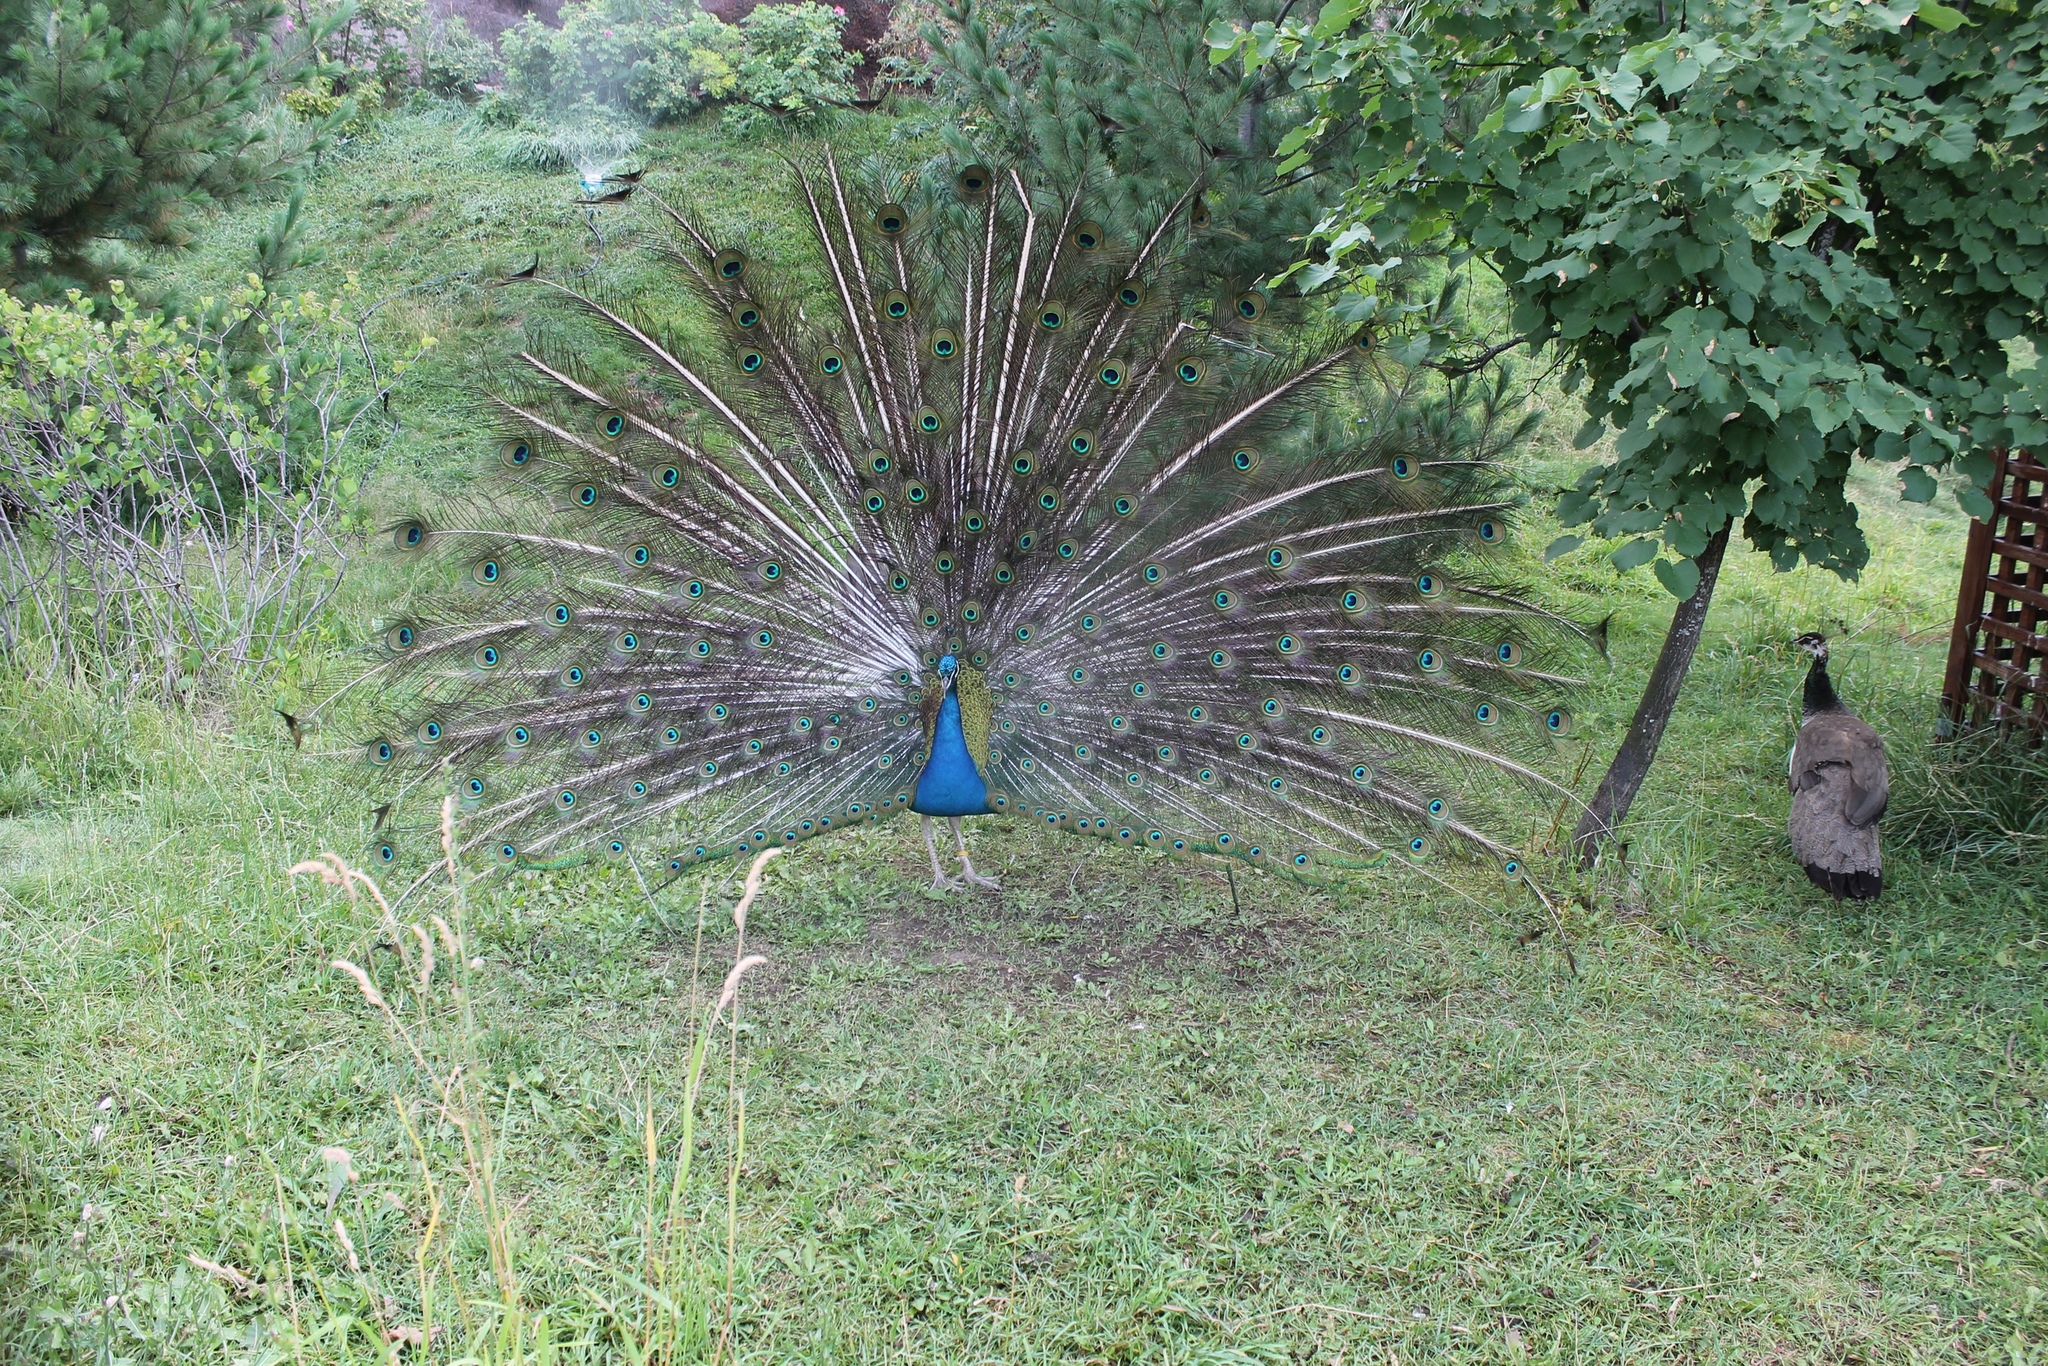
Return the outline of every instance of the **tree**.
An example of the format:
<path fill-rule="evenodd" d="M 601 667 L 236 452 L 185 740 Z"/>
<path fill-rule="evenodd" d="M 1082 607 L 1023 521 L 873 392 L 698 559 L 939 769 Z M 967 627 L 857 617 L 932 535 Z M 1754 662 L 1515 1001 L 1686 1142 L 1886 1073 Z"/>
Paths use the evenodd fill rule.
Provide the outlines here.
<path fill-rule="evenodd" d="M 317 124 L 304 136 L 280 132 L 283 121 L 258 118 L 271 91 L 314 74 L 302 55 L 319 34 L 300 30 L 284 41 L 276 31 L 283 12 L 275 0 L 102 0 L 0 0 L 0 285 L 23 297 L 52 297 L 71 287 L 99 291 L 107 273 L 94 257 L 112 242 L 181 247 L 200 211 L 281 181 L 327 127 Z"/>
<path fill-rule="evenodd" d="M 1613 453 L 1558 498 L 1560 521 L 1629 540 L 1612 555 L 1622 570 L 1649 564 L 1681 604 L 1628 734 L 1574 836 L 1586 855 L 1623 820 L 1677 702 L 1734 524 L 1782 570 L 1806 561 L 1852 577 L 1869 554 L 1844 486 L 1854 455 L 1898 463 L 1905 497 L 1934 497 L 1933 469 L 1952 463 L 1981 481 L 1994 442 L 2040 439 L 2047 377 L 2030 338 L 2047 338 L 2048 244 L 2044 244 L 2041 68 L 2048 4 L 1991 3 L 1962 12 L 1928 0 L 1816 5 L 1757 0 L 1426 0 L 1393 20 L 1359 0 L 1332 0 L 1314 19 L 1210 30 L 1216 58 L 1255 67 L 1276 60 L 1316 99 L 1315 113 L 1280 143 L 1282 177 L 1332 133 L 1365 122 L 1357 182 L 1317 232 L 1315 258 L 1293 277 L 1311 289 L 1421 239 L 1449 236 L 1493 265 L 1511 302 L 1515 343 L 1553 346 L 1589 409 L 1581 448 L 1614 431 Z M 1973 516 L 1990 510 L 1973 484 L 1957 495 Z M 1444 346 L 1442 334 L 1411 337 L 1415 349 Z"/>
<path fill-rule="evenodd" d="M 943 7 L 946 27 L 926 34 L 942 84 L 975 113 L 979 136 L 1017 155 L 1029 153 L 1070 176 L 1084 166 L 1106 163 L 1115 172 L 1108 191 L 1137 203 L 1170 204 L 1192 184 L 1204 186 L 1202 209 L 1212 220 L 1206 262 L 1215 276 L 1240 288 L 1281 269 L 1299 254 L 1299 239 L 1315 226 L 1325 203 L 1357 180 L 1342 137 L 1331 136 L 1277 182 L 1270 170 L 1279 139 L 1314 110 L 1313 97 L 1298 87 L 1285 61 L 1269 61 L 1256 71 L 1237 61 L 1213 62 L 1203 36 L 1214 24 L 1245 26 L 1286 20 L 1295 0 L 1056 0 L 994 7 L 958 0 Z"/>

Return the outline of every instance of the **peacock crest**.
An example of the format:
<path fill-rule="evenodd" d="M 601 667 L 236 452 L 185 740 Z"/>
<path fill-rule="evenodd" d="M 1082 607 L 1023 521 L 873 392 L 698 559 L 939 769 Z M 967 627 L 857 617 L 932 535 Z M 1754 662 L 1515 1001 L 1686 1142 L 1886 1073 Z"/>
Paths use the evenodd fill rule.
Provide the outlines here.
<path fill-rule="evenodd" d="M 543 276 L 536 285 L 609 332 L 631 361 L 602 378 L 568 355 L 527 352 L 491 401 L 497 488 L 475 510 L 406 517 L 391 533 L 399 553 L 420 557 L 421 607 L 380 624 L 373 662 L 345 691 L 374 691 L 379 719 L 364 752 L 416 818 L 455 790 L 463 845 L 506 867 L 596 851 L 676 870 L 915 810 L 1014 817 L 1163 851 L 1221 855 L 1311 878 L 1458 847 L 1493 857 L 1513 880 L 1532 795 L 1557 802 L 1548 753 L 1564 733 L 1581 633 L 1504 583 L 1489 554 L 1506 540 L 1516 499 L 1497 460 L 1523 429 L 1503 390 L 1482 386 L 1430 405 L 1408 373 L 1381 364 L 1368 335 L 1332 336 L 1248 288 L 1222 296 L 1182 284 L 1182 265 L 1203 251 L 1199 195 L 1134 216 L 1006 167 L 844 174 L 829 150 L 791 176 L 814 252 L 801 262 L 767 260 L 656 199 L 674 234 L 665 259 L 696 307 L 678 320 Z M 376 858 L 407 859 L 405 822 L 395 820 Z"/>

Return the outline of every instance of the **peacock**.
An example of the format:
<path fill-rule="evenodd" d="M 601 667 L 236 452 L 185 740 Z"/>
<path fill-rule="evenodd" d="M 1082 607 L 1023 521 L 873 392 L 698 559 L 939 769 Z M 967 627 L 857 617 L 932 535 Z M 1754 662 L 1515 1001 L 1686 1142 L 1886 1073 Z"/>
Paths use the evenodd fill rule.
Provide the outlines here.
<path fill-rule="evenodd" d="M 789 168 L 803 249 L 768 251 L 640 188 L 682 309 L 534 271 L 526 281 L 625 359 L 601 362 L 586 341 L 521 350 L 481 404 L 492 467 L 466 491 L 390 527 L 394 553 L 414 559 L 407 594 L 378 621 L 363 669 L 329 699 L 375 697 L 361 753 L 387 789 L 371 858 L 384 865 L 432 856 L 445 793 L 459 801 L 458 842 L 487 866 L 532 868 L 595 855 L 667 872 L 917 812 L 936 891 L 995 885 L 969 858 L 962 819 L 1004 816 L 1173 856 L 1213 856 L 1316 881 L 1463 853 L 1523 882 L 1525 838 L 1547 808 L 1571 797 L 1553 773 L 1589 633 L 1537 601 L 1500 560 L 1520 500 L 1501 459 L 1528 427 L 1505 382 L 1467 379 L 1432 399 L 1365 328 L 1202 272 L 1209 221 L 1201 186 L 1151 205 L 1100 179 L 1064 186 L 1026 166 L 842 164 L 829 146 Z M 949 821 L 951 873 L 934 831 Z"/>

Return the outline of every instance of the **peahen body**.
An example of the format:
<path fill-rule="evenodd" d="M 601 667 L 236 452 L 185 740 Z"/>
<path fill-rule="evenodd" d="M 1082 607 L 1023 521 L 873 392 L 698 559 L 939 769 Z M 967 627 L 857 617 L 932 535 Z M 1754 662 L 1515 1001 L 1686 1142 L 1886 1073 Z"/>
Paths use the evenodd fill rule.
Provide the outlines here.
<path fill-rule="evenodd" d="M 1828 671 L 1829 649 L 1820 633 L 1805 633 L 1794 642 L 1812 658 L 1803 688 L 1800 730 L 1788 763 L 1788 784 L 1792 797 L 1787 829 L 1794 855 L 1812 882 L 1837 899 L 1875 900 L 1882 893 L 1882 865 L 1878 826 L 1889 799 L 1888 767 L 1882 737 L 1841 702 Z"/>
<path fill-rule="evenodd" d="M 606 377 L 568 353 L 521 353 L 518 376 L 491 399 L 500 490 L 396 527 L 399 551 L 423 557 L 416 603 L 380 623 L 376 660 L 360 678 L 382 701 L 367 760 L 389 773 L 425 855 L 427 818 L 451 785 L 462 801 L 461 841 L 502 865 L 544 863 L 589 850 L 681 868 L 915 810 L 923 815 L 936 885 L 955 885 L 932 843 L 932 819 L 952 819 L 961 873 L 977 883 L 958 819 L 1003 814 L 1170 853 L 1212 853 L 1308 876 L 1428 856 L 1446 844 L 1486 853 L 1514 880 L 1532 793 L 1555 805 L 1546 753 L 1573 722 L 1563 706 L 1580 635 L 1506 586 L 1488 564 L 1514 506 L 1495 459 L 1520 432 L 1499 391 L 1419 407 L 1406 379 L 1385 381 L 1368 339 L 1279 319 L 1263 294 L 1184 285 L 1206 219 L 1195 191 L 1170 205 L 1115 207 L 983 166 L 845 175 L 828 153 L 793 179 L 811 250 L 801 259 L 765 259 L 667 206 L 674 276 L 697 306 L 683 321 L 540 278 L 573 313 L 600 326 L 629 359 Z M 406 859 L 402 822 L 375 857 Z"/>

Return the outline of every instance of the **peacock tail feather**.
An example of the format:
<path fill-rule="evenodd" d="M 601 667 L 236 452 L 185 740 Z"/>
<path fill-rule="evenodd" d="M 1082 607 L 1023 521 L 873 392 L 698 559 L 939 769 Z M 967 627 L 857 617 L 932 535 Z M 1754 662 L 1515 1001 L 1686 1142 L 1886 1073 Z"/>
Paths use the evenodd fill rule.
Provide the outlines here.
<path fill-rule="evenodd" d="M 1310 877 L 1458 847 L 1496 858 L 1512 879 L 1529 813 L 1564 793 L 1548 774 L 1583 633 L 1504 583 L 1488 558 L 1506 540 L 1516 500 L 1498 459 L 1525 430 L 1504 390 L 1483 387 L 1429 403 L 1362 338 L 1272 317 L 1258 290 L 1210 300 L 1180 287 L 1181 262 L 1202 251 L 1202 200 L 1194 190 L 1137 225 L 1091 219 L 1090 197 L 982 166 L 845 175 L 828 150 L 793 174 L 820 287 L 656 198 L 675 235 L 666 259 L 699 308 L 690 328 L 565 282 L 534 283 L 612 334 L 632 364 L 600 377 L 570 355 L 527 352 L 490 400 L 496 486 L 475 503 L 403 519 L 391 533 L 397 552 L 433 560 L 449 586 L 379 625 L 373 660 L 342 692 L 375 695 L 378 721 L 363 753 L 417 820 L 454 787 L 463 845 L 507 866 L 595 851 L 682 867 L 876 820 L 910 808 L 950 653 L 963 728 L 994 812 L 1171 852 L 1220 854 Z M 407 858 L 401 821 L 375 856 Z"/>

